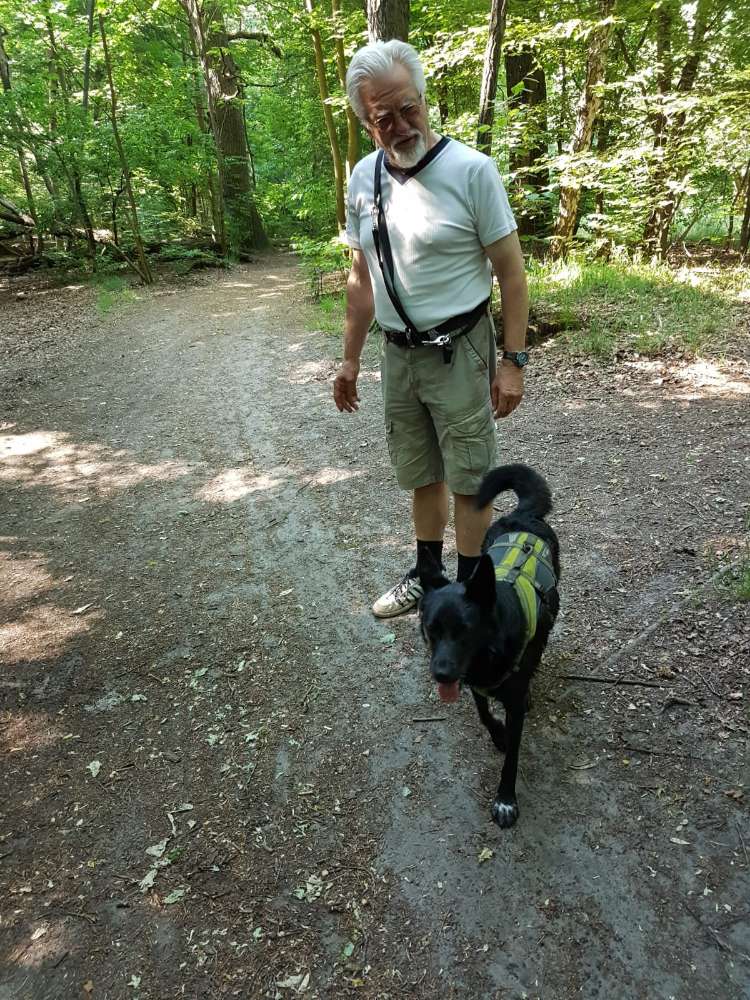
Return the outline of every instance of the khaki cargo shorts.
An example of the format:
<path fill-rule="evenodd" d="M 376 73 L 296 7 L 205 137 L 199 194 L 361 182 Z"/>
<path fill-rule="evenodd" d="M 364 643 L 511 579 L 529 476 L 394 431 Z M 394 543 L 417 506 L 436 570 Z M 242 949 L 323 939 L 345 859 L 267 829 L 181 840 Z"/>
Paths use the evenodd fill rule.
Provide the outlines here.
<path fill-rule="evenodd" d="M 490 387 L 496 368 L 495 332 L 491 318 L 485 314 L 472 330 L 456 339 L 449 363 L 445 363 L 442 349 L 430 346 L 407 349 L 384 341 L 381 362 L 381 380 L 388 451 L 399 484 L 403 489 L 412 490 L 444 480 L 453 493 L 475 495 L 483 477 L 495 464 L 496 444 L 495 425 L 491 406 Z"/>

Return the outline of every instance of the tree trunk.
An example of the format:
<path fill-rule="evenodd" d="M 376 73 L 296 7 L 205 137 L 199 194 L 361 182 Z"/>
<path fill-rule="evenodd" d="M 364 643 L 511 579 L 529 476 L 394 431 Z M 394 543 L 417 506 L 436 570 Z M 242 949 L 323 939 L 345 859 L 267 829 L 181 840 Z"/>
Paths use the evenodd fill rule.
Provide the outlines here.
<path fill-rule="evenodd" d="M 334 171 L 336 210 L 337 222 L 340 229 L 344 228 L 346 224 L 343 166 L 338 137 L 329 100 L 329 94 L 320 33 L 311 16 L 310 23 L 310 32 L 313 43 L 317 78 L 325 122 L 330 144 Z M 313 15 L 315 9 L 313 0 L 305 0 L 305 6 L 308 14 Z"/>
<path fill-rule="evenodd" d="M 42 253 L 44 248 L 43 238 L 39 230 L 38 219 L 35 201 L 28 171 L 25 152 L 23 146 L 19 143 L 16 149 L 23 184 L 30 216 L 34 223 L 37 241 L 36 252 Z M 0 26 L 0 82 L 5 93 L 9 93 L 11 89 L 10 63 L 3 42 L 5 32 Z M 33 235 L 29 234 L 29 239 L 32 252 L 35 252 Z"/>
<path fill-rule="evenodd" d="M 103 15 L 99 14 L 98 19 L 103 48 L 104 57 L 111 98 L 110 108 L 113 133 L 122 169 L 123 181 L 131 212 L 131 221 L 136 248 L 139 274 L 144 284 L 154 283 L 148 262 L 146 258 L 141 237 L 135 199 L 133 192 L 129 167 L 120 136 L 117 121 L 117 99 L 113 81 L 111 63 L 108 47 Z"/>
<path fill-rule="evenodd" d="M 437 96 L 437 102 L 441 125 L 441 128 L 444 128 L 449 118 L 448 95 L 448 91 L 445 79 L 442 75 L 434 80 L 435 91 Z"/>
<path fill-rule="evenodd" d="M 476 144 L 478 150 L 490 157 L 492 150 L 492 131 L 494 119 L 498 71 L 507 14 L 507 0 L 491 0 L 491 10 L 488 36 L 485 51 L 480 96 L 480 102 Z"/>
<path fill-rule="evenodd" d="M 575 129 L 569 147 L 572 156 L 590 149 L 601 100 L 598 88 L 604 77 L 608 46 L 613 27 L 611 21 L 607 20 L 614 6 L 614 0 L 602 0 L 601 11 L 603 21 L 594 28 L 590 36 L 585 83 L 578 103 Z M 576 228 L 581 187 L 573 172 L 569 171 L 561 177 L 558 211 L 550 252 L 554 260 L 565 256 Z"/>
<path fill-rule="evenodd" d="M 344 49 L 343 30 L 340 15 L 340 0 L 332 0 L 332 12 L 334 24 L 334 36 L 337 71 L 340 85 L 344 94 L 346 91 L 346 62 Z M 347 124 L 347 181 L 360 157 L 360 141 L 359 122 L 347 100 L 346 108 Z"/>
<path fill-rule="evenodd" d="M 732 246 L 734 229 L 734 218 L 737 205 L 750 184 L 750 161 L 742 174 L 735 174 L 733 181 L 734 187 L 734 194 L 730 206 L 728 222 L 728 229 L 726 243 L 726 249 L 730 250 Z"/>
<path fill-rule="evenodd" d="M 683 179 L 688 167 L 675 161 L 679 158 L 679 148 L 684 141 L 687 114 L 684 110 L 676 115 L 669 126 L 663 104 L 672 87 L 673 59 L 671 48 L 671 30 L 674 11 L 667 7 L 657 19 L 657 58 L 659 62 L 658 84 L 661 101 L 659 112 L 651 118 L 654 132 L 654 147 L 657 159 L 651 183 L 651 210 L 644 228 L 643 242 L 646 250 L 662 260 L 666 258 L 669 245 L 669 231 L 678 207 L 674 189 L 674 181 Z M 693 88 L 701 60 L 705 53 L 708 19 L 712 0 L 698 0 L 695 11 L 693 29 L 689 49 L 676 89 L 678 94 L 688 94 Z"/>
<path fill-rule="evenodd" d="M 369 41 L 386 41 L 397 38 L 407 42 L 408 36 L 410 9 L 409 0 L 367 0 L 367 13 Z"/>
<path fill-rule="evenodd" d="M 7 32 L 0 25 L 0 83 L 5 93 L 8 93 L 11 89 L 10 64 L 4 45 L 4 39 Z"/>
<path fill-rule="evenodd" d="M 547 229 L 549 224 L 548 213 L 548 202 L 543 198 L 549 183 L 549 172 L 547 167 L 538 163 L 547 155 L 547 98 L 545 73 L 541 65 L 536 63 L 532 49 L 527 47 L 517 52 L 506 54 L 505 59 L 506 82 L 509 111 L 523 111 L 522 128 L 517 130 L 511 120 L 510 128 L 511 136 L 509 162 L 511 172 L 517 175 L 517 184 L 531 189 L 536 198 L 518 217 L 519 233 L 523 235 L 537 235 Z M 521 84 L 524 88 L 516 90 Z"/>
<path fill-rule="evenodd" d="M 70 151 L 70 166 L 69 171 L 61 152 L 55 150 L 68 175 L 74 209 L 74 220 L 81 218 L 86 233 L 92 269 L 96 271 L 96 243 L 93 230 L 93 225 L 83 193 L 80 170 L 74 152 Z M 59 53 L 51 17 L 48 13 L 45 18 L 50 46 L 50 57 L 63 107 L 67 135 L 66 138 L 71 139 L 72 127 L 70 111 L 69 89 L 64 70 L 64 66 Z M 56 124 L 53 118 L 52 129 L 54 130 Z"/>
<path fill-rule="evenodd" d="M 600 156 L 609 148 L 611 141 L 612 117 L 604 112 L 600 110 L 600 117 L 596 145 L 597 152 Z M 605 212 L 604 190 L 599 189 L 596 194 L 596 211 L 598 215 L 604 216 Z"/>
<path fill-rule="evenodd" d="M 237 253 L 243 255 L 268 246 L 268 240 L 255 203 L 241 96 L 240 75 L 231 52 L 223 46 L 223 24 L 220 31 L 212 31 L 209 37 L 209 49 L 214 53 L 218 47 L 219 53 L 208 57 L 211 87 L 218 88 L 215 100 L 215 116 L 224 164 L 224 182 L 223 195 L 228 219 L 230 244 Z"/>
<path fill-rule="evenodd" d="M 746 184 L 745 199 L 745 207 L 740 236 L 740 244 L 739 249 L 743 256 L 747 254 L 750 241 L 750 176 Z"/>
<path fill-rule="evenodd" d="M 113 188 L 111 181 L 108 176 L 108 180 L 110 191 L 110 210 L 113 238 L 113 243 L 119 247 L 119 240 L 118 221 L 117 217 L 118 211 L 118 201 L 125 189 L 124 184 L 124 176 L 120 177 L 120 186 L 116 189 Z"/>
<path fill-rule="evenodd" d="M 208 200 L 213 234 L 215 240 L 222 249 L 226 253 L 226 235 L 223 214 L 223 204 L 220 185 L 216 183 L 216 176 L 213 169 L 209 167 L 207 173 Z M 201 73 L 194 69 L 190 71 L 195 84 L 194 103 L 196 118 L 201 132 L 205 135 L 212 135 L 210 123 L 207 119 L 206 110 L 203 99 L 206 94 L 205 79 Z M 198 53 L 195 35 L 191 28 L 189 38 L 192 55 L 192 66 L 203 65 Z M 184 62 L 188 62 L 188 53 L 183 49 L 182 53 Z M 205 211 L 202 217 L 206 218 Z"/>
<path fill-rule="evenodd" d="M 87 42 L 84 54 L 83 80 L 82 106 L 84 111 L 88 111 L 90 84 L 91 47 L 94 28 L 94 18 L 95 0 L 87 0 Z"/>
<path fill-rule="evenodd" d="M 219 181 L 221 225 L 220 240 L 223 250 L 229 248 L 235 253 L 243 255 L 268 246 L 268 240 L 255 203 L 240 94 L 241 90 L 239 72 L 228 47 L 230 43 L 219 9 L 213 7 L 205 18 L 198 0 L 180 0 L 187 14 L 194 46 L 202 68 L 207 99 L 209 121 L 216 152 Z"/>

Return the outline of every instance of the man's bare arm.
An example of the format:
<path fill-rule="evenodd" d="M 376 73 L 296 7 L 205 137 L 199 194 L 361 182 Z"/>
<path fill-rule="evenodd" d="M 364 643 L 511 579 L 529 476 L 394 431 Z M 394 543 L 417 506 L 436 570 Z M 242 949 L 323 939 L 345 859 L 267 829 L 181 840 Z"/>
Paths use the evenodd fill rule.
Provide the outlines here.
<path fill-rule="evenodd" d="M 353 260 L 347 283 L 346 296 L 347 303 L 344 338 L 344 361 L 334 381 L 334 400 L 339 411 L 352 412 L 358 410 L 359 398 L 356 387 L 360 366 L 360 358 L 374 314 L 374 301 L 369 272 L 364 254 L 360 249 L 353 252 Z"/>
<path fill-rule="evenodd" d="M 515 352 L 524 351 L 528 322 L 528 293 L 522 251 L 516 231 L 484 248 L 491 262 L 500 286 L 504 331 L 504 349 Z M 500 361 L 492 388 L 492 405 L 496 417 L 507 416 L 521 403 L 524 387 L 523 372 L 510 361 Z"/>

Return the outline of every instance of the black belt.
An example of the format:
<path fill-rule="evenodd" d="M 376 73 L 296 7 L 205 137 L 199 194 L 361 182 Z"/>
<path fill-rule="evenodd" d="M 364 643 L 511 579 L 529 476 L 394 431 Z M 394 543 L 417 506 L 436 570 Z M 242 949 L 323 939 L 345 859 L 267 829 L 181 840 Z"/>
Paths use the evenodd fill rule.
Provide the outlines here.
<path fill-rule="evenodd" d="M 449 348 L 453 340 L 471 330 L 486 312 L 489 300 L 486 299 L 469 311 L 452 317 L 428 331 L 416 332 L 383 329 L 383 333 L 387 341 L 403 348 L 414 348 L 427 345 L 444 348 Z"/>

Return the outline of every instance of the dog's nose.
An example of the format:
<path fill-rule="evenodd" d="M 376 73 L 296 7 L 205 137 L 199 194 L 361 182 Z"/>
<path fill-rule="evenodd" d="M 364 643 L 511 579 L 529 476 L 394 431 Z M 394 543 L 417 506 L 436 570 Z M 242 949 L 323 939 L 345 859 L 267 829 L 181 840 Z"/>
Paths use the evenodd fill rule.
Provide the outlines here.
<path fill-rule="evenodd" d="M 451 683 L 458 679 L 452 664 L 438 662 L 432 664 L 432 673 L 435 680 L 439 683 Z"/>

